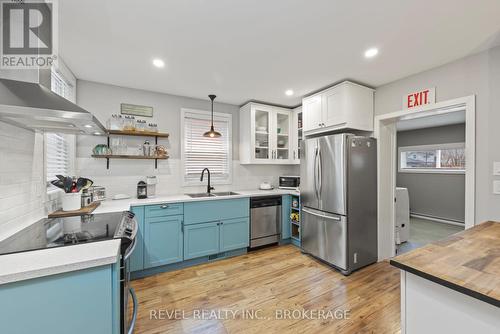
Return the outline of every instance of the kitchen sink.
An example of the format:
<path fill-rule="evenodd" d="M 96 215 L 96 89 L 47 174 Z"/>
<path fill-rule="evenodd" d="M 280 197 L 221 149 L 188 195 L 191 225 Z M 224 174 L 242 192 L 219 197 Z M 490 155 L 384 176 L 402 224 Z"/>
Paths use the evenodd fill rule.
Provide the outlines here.
<path fill-rule="evenodd" d="M 218 196 L 229 196 L 240 195 L 240 194 L 235 192 L 229 191 L 227 192 L 216 192 L 212 193 L 213 195 Z"/>
<path fill-rule="evenodd" d="M 186 195 L 191 197 L 192 198 L 210 197 L 212 197 L 216 196 L 212 193 L 193 193 L 191 194 L 186 194 Z"/>

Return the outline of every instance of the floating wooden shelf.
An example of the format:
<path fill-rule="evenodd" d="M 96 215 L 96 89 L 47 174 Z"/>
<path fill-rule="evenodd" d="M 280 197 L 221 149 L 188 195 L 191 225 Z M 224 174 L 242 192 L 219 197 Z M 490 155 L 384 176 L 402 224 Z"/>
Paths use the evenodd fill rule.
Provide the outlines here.
<path fill-rule="evenodd" d="M 169 156 L 150 156 L 130 155 L 92 155 L 93 158 L 117 159 L 125 159 L 146 160 L 165 160 L 169 158 Z"/>
<path fill-rule="evenodd" d="M 114 135 L 127 136 L 155 137 L 155 145 L 158 145 L 158 138 L 168 138 L 170 134 L 166 133 L 146 131 L 142 131 L 112 130 L 107 130 L 107 146 L 110 147 L 110 136 Z M 126 155 L 92 155 L 92 157 L 97 158 L 103 158 L 107 160 L 106 164 L 106 168 L 109 169 L 109 159 L 120 159 L 151 160 L 155 160 L 155 168 L 159 167 L 158 166 L 158 160 L 165 160 L 169 158 L 168 156 L 152 156 Z"/>
<path fill-rule="evenodd" d="M 151 137 L 168 138 L 170 134 L 166 133 L 155 132 L 145 131 L 135 131 L 115 130 L 108 130 L 108 134 L 113 135 L 137 136 Z"/>
<path fill-rule="evenodd" d="M 77 216 L 81 216 L 85 215 L 90 214 L 100 205 L 100 202 L 95 202 L 87 206 L 82 208 L 78 210 L 71 211 L 67 211 L 59 210 L 49 214 L 47 218 L 60 218 Z"/>

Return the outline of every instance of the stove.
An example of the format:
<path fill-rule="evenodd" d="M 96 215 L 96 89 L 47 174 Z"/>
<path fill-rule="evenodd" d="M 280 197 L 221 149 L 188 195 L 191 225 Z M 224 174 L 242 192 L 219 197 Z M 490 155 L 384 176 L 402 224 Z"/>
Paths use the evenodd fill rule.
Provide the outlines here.
<path fill-rule="evenodd" d="M 137 315 L 137 300 L 133 288 L 129 287 L 130 274 L 128 266 L 128 259 L 135 247 L 138 228 L 134 213 L 127 211 L 115 213 L 92 214 L 83 216 L 52 219 L 43 219 L 22 230 L 0 243 L 0 255 L 59 247 L 69 247 L 83 243 L 100 242 L 115 239 L 121 239 L 120 279 L 121 333 L 133 333 L 135 323 Z M 132 298 L 133 304 L 132 319 L 128 321 L 128 302 L 129 294 Z"/>
<path fill-rule="evenodd" d="M 44 249 L 49 248 L 74 245 L 84 243 L 101 241 L 119 238 L 131 239 L 129 230 L 134 230 L 135 221 L 133 212 L 125 211 L 126 212 L 95 214 L 87 215 L 79 217 L 72 217 L 52 219 L 43 219 L 22 230 L 0 243 L 0 255 L 5 254 Z"/>

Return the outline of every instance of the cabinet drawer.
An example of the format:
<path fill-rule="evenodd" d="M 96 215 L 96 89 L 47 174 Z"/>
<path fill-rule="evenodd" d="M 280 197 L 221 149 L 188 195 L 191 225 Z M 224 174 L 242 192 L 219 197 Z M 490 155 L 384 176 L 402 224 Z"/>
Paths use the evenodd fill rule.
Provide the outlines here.
<path fill-rule="evenodd" d="M 184 221 L 185 225 L 200 223 L 210 221 L 218 221 L 226 219 L 245 217 L 249 217 L 249 198 L 240 198 L 238 199 L 215 200 L 192 202 L 185 203 L 185 208 Z"/>
<path fill-rule="evenodd" d="M 183 203 L 176 203 L 172 204 L 162 204 L 146 206 L 145 209 L 145 217 L 148 218 L 152 218 L 169 216 L 174 215 L 182 215 L 183 213 Z"/>

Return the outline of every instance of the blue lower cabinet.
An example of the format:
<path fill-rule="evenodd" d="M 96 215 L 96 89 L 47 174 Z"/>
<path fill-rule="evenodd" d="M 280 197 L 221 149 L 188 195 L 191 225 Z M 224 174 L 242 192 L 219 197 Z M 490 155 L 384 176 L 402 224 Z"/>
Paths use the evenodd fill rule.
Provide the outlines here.
<path fill-rule="evenodd" d="M 130 271 L 138 271 L 144 269 L 144 232 L 145 210 L 145 206 L 139 206 L 137 207 L 132 207 L 131 210 L 135 215 L 135 217 L 138 223 L 138 232 L 136 238 L 136 245 L 132 254 L 129 259 L 129 263 Z"/>
<path fill-rule="evenodd" d="M 92 268 L 4 284 L 0 285 L 0 333 L 18 334 L 39 333 L 65 334 L 70 333 L 78 334 L 99 333 L 119 334 L 120 328 L 119 264 L 111 264 Z"/>
<path fill-rule="evenodd" d="M 218 221 L 240 217 L 249 217 L 249 198 L 239 198 L 237 199 L 227 199 L 217 200 L 199 201 L 184 203 L 184 209 L 185 225 L 201 223 Z"/>
<path fill-rule="evenodd" d="M 242 248 L 249 247 L 249 218 L 237 218 L 235 219 L 230 219 L 221 221 L 220 230 L 220 251 L 222 252 Z"/>
<path fill-rule="evenodd" d="M 184 258 L 185 260 L 219 253 L 219 227 L 220 223 L 218 222 L 212 222 L 189 225 L 184 225 Z"/>
<path fill-rule="evenodd" d="M 144 226 L 144 269 L 183 261 L 183 240 L 182 235 L 183 215 L 174 215 L 176 216 L 171 216 L 151 218 L 146 218 Z"/>

